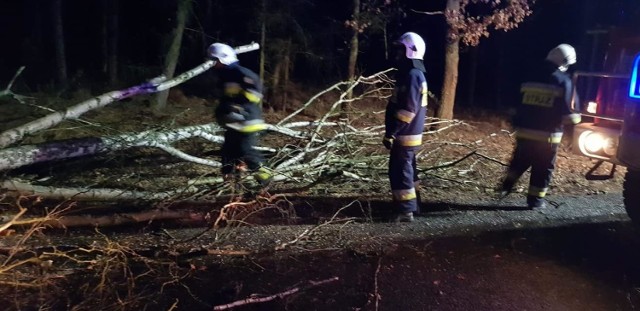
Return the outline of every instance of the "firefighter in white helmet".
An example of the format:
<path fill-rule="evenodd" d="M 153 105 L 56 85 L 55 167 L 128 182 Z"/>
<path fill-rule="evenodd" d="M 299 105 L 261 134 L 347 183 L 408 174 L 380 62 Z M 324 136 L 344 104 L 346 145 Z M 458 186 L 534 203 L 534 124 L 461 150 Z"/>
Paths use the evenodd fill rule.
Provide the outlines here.
<path fill-rule="evenodd" d="M 576 63 L 577 59 L 575 50 L 570 44 L 561 44 L 549 51 L 546 60 L 547 69 L 544 76 L 521 85 L 522 100 L 513 121 L 516 132 L 516 146 L 506 175 L 501 186 L 501 197 L 509 194 L 519 178 L 531 166 L 531 173 L 527 199 L 528 207 L 534 209 L 542 209 L 546 207 L 544 200 L 554 171 L 558 146 L 561 141 L 565 125 L 572 125 L 580 122 L 580 114 L 571 111 L 572 81 L 567 71 L 570 66 Z"/>
<path fill-rule="evenodd" d="M 387 104 L 385 118 L 385 136 L 383 140 L 384 146 L 390 150 L 389 169 L 389 176 L 394 204 L 394 213 L 393 221 L 409 222 L 414 220 L 414 212 L 418 211 L 419 192 L 416 188 L 417 183 L 416 152 L 421 146 L 427 106 L 427 82 L 425 77 L 426 71 L 423 61 L 425 50 L 425 42 L 419 35 L 413 32 L 406 32 L 394 44 L 396 51 L 397 72 L 395 76 L 396 82 L 392 96 Z"/>
<path fill-rule="evenodd" d="M 271 174 L 269 169 L 263 166 L 264 159 L 260 152 L 255 149 L 259 132 L 265 129 L 267 125 L 262 118 L 262 109 L 261 104 L 263 87 L 260 78 L 252 71 L 240 65 L 234 49 L 228 45 L 221 43 L 215 43 L 210 45 L 207 51 L 207 57 L 215 62 L 214 68 L 219 76 L 219 87 L 222 92 L 221 97 L 215 111 L 216 121 L 225 128 L 224 141 L 221 149 L 222 159 L 222 173 L 226 180 L 239 174 L 238 168 L 242 170 L 246 167 L 260 184 L 264 186 L 271 180 Z"/>

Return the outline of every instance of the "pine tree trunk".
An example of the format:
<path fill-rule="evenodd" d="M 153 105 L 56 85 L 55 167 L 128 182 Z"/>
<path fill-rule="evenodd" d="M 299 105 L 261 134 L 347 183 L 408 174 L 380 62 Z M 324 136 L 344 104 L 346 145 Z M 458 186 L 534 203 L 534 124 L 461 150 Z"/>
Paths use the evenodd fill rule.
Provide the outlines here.
<path fill-rule="evenodd" d="M 102 7 L 103 11 L 101 32 L 102 38 L 101 46 L 103 63 L 102 72 L 104 74 L 111 85 L 115 85 L 118 81 L 118 4 L 118 0 L 102 0 Z"/>
<path fill-rule="evenodd" d="M 191 0 L 179 0 L 176 21 L 176 26 L 173 31 L 171 44 L 165 58 L 164 69 L 164 74 L 167 79 L 173 78 L 180 54 L 180 49 L 182 41 L 182 38 L 188 15 L 191 8 Z M 166 107 L 169 90 L 158 92 L 153 105 L 153 111 L 157 113 L 163 111 Z"/>
<path fill-rule="evenodd" d="M 479 46 L 473 46 L 475 47 L 470 47 L 469 56 L 470 67 L 469 71 L 467 95 L 468 102 L 468 106 L 471 107 L 476 106 L 475 98 L 477 71 L 478 58 Z"/>
<path fill-rule="evenodd" d="M 261 81 L 265 81 L 265 69 L 266 33 L 266 29 L 267 7 L 267 0 L 262 0 L 262 9 L 261 28 L 260 32 L 261 36 L 260 41 L 260 45 L 261 49 L 260 49 L 259 72 L 259 76 Z"/>
<path fill-rule="evenodd" d="M 348 63 L 348 75 L 347 79 L 350 81 L 354 81 L 356 74 L 356 69 L 357 61 L 359 50 L 359 37 L 358 39 L 359 31 L 359 24 L 355 25 L 357 26 L 352 31 L 352 36 L 350 42 L 350 51 Z M 360 9 L 360 0 L 353 0 L 353 13 L 352 17 L 355 22 L 359 23 Z M 342 111 L 345 112 L 349 110 L 349 104 L 345 102 L 341 106 Z M 351 90 L 347 95 L 348 99 L 352 97 Z"/>
<path fill-rule="evenodd" d="M 107 21 L 107 31 L 108 35 L 107 44 L 108 58 L 107 56 L 108 72 L 109 82 L 113 85 L 118 82 L 118 51 L 119 27 L 118 16 L 119 0 L 110 0 Z"/>
<path fill-rule="evenodd" d="M 452 119 L 455 100 L 456 90 L 458 79 L 459 49 L 460 40 L 458 36 L 453 36 L 451 27 L 449 28 L 447 34 L 447 40 L 445 52 L 445 63 L 444 76 L 441 97 L 441 104 L 437 113 L 437 117 L 443 119 Z M 460 10 L 460 0 L 447 0 L 447 10 Z"/>
<path fill-rule="evenodd" d="M 65 87 L 68 81 L 67 72 L 67 66 L 65 54 L 65 44 L 63 27 L 62 12 L 62 0 L 53 0 L 52 5 L 52 15 L 53 24 L 55 48 L 54 48 L 56 68 L 56 81 L 60 87 Z"/>

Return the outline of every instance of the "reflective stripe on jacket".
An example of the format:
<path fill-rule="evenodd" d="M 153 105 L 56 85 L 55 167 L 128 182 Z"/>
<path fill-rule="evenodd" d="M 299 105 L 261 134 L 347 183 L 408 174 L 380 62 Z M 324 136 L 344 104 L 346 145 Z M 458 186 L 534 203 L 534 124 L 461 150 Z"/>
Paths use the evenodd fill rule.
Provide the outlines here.
<path fill-rule="evenodd" d="M 562 136 L 563 128 L 564 124 L 576 124 L 581 121 L 580 114 L 574 113 L 571 109 L 571 96 L 573 91 L 572 82 L 568 74 L 559 70 L 555 70 L 551 75 L 537 81 L 523 83 L 521 87 L 522 99 L 513 122 L 518 131 L 517 137 L 525 139 L 529 139 L 554 143 L 559 143 Z"/>
<path fill-rule="evenodd" d="M 267 128 L 267 124 L 263 121 L 261 104 L 262 96 L 262 83 L 258 76 L 250 70 L 241 66 L 237 61 L 224 68 L 219 70 L 219 86 L 223 93 L 215 112 L 216 118 L 218 123 L 226 128 L 245 133 L 251 133 L 261 131 Z"/>
<path fill-rule="evenodd" d="M 516 128 L 516 137 L 520 139 L 534 140 L 535 141 L 551 143 L 556 144 L 560 144 L 563 134 L 562 132 L 549 132 L 537 130 L 522 128 Z"/>
<path fill-rule="evenodd" d="M 392 95 L 386 107 L 385 120 L 385 137 L 395 137 L 395 141 L 399 146 L 410 147 L 414 147 L 422 145 L 422 136 L 426 116 L 428 88 L 426 79 L 424 73 L 424 66 L 420 60 L 409 60 L 412 62 L 410 67 L 399 69 L 396 75 L 396 84 Z"/>

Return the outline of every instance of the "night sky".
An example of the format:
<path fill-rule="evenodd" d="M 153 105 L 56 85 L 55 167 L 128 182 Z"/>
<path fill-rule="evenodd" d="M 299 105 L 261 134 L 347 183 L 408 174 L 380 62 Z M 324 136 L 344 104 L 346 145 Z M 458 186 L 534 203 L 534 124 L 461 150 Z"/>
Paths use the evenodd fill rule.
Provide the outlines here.
<path fill-rule="evenodd" d="M 585 32 L 598 26 L 625 26 L 640 33 L 640 0 L 538 0 L 533 13 L 518 29 L 505 33 L 493 32 L 491 38 L 483 39 L 477 50 L 477 74 L 476 99 L 482 106 L 493 107 L 509 105 L 517 91 L 517 86 L 528 73 L 535 71 L 549 49 L 562 42 L 574 45 L 578 52 L 578 69 L 586 69 L 592 49 L 592 42 Z M 281 33 L 291 32 L 300 46 L 293 75 L 293 81 L 320 88 L 345 77 L 346 71 L 348 33 L 342 23 L 350 16 L 350 1 L 328 0 L 289 1 L 283 0 L 272 0 L 272 13 L 287 16 L 278 26 Z M 55 91 L 54 78 L 54 37 L 52 32 L 51 1 L 29 0 L 5 0 L 0 3 L 0 34 L 3 42 L 0 51 L 0 83 L 3 87 L 20 65 L 28 66 L 16 87 L 20 91 L 27 92 L 40 90 Z M 163 52 L 175 13 L 175 0 L 149 0 L 121 1 L 118 12 L 119 27 L 118 50 L 121 85 L 136 84 L 161 72 Z M 221 41 L 236 45 L 259 40 L 258 6 L 261 1 L 236 0 L 232 1 L 212 1 L 195 0 L 193 4 L 194 12 L 185 32 L 178 73 L 202 62 L 205 46 L 216 41 Z M 102 1 L 62 0 L 66 54 L 71 87 L 107 90 L 101 70 L 102 66 L 101 35 L 103 12 Z M 431 90 L 439 94 L 443 69 L 445 24 L 443 16 L 426 16 L 409 10 L 434 11 L 443 9 L 445 1 L 420 0 L 402 1 L 407 12 L 406 17 L 395 19 L 389 26 L 389 34 L 396 36 L 408 30 L 421 34 L 427 42 L 426 62 Z M 364 33 L 362 41 L 359 69 L 365 75 L 390 67 L 384 58 L 383 35 L 374 33 Z M 469 80 L 468 75 L 471 65 L 472 48 L 461 47 L 458 99 L 464 103 Z M 258 53 L 241 56 L 241 62 L 251 68 L 257 70 Z M 599 48 L 599 58 L 603 49 Z"/>

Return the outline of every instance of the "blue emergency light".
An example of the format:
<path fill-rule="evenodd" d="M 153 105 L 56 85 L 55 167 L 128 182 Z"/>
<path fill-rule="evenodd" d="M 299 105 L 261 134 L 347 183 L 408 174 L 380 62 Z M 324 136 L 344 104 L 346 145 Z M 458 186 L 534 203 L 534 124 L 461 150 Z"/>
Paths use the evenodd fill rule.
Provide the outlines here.
<path fill-rule="evenodd" d="M 639 78 L 640 72 L 640 54 L 637 54 L 634 60 L 634 64 L 632 70 L 631 79 L 629 88 L 629 96 L 632 98 L 636 99 L 640 99 L 640 76 Z"/>

